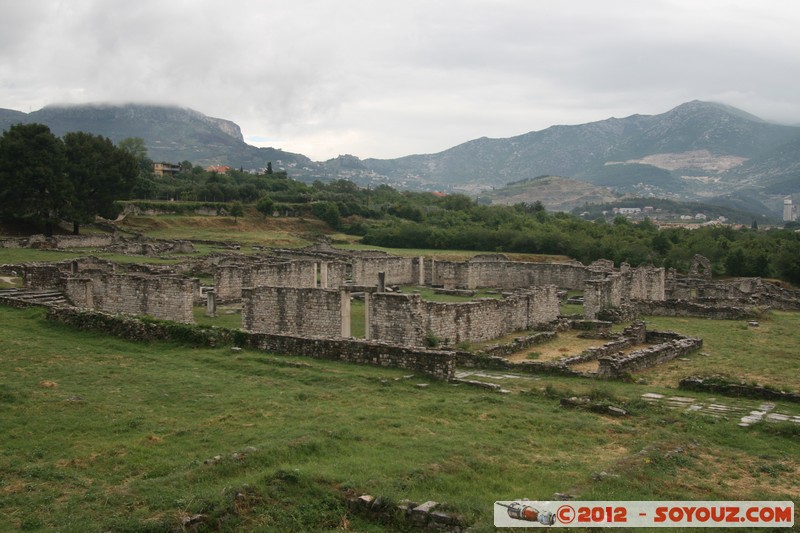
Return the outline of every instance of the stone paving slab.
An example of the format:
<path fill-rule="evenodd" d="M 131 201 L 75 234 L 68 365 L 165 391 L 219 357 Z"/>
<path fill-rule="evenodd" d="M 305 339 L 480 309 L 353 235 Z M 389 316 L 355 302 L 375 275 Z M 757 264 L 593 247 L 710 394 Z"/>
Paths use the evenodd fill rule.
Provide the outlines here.
<path fill-rule="evenodd" d="M 672 397 L 654 393 L 645 393 L 640 396 L 645 400 L 651 402 L 663 402 L 670 408 L 680 408 L 690 412 L 696 412 L 701 414 L 718 418 L 724 415 L 740 417 L 739 426 L 746 427 L 764 420 L 771 422 L 784 422 L 788 421 L 800 424 L 800 415 L 793 415 L 781 413 L 772 413 L 776 406 L 774 403 L 768 402 L 761 403 L 757 409 L 748 410 L 744 407 L 718 403 L 703 403 L 694 398 L 677 396 Z"/>

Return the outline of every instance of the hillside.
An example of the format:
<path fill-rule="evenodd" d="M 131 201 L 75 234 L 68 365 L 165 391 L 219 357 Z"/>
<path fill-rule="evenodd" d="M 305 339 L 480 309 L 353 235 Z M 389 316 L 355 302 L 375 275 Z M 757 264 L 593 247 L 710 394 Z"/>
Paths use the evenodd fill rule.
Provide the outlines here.
<path fill-rule="evenodd" d="M 756 207 L 778 214 L 783 195 L 800 192 L 800 128 L 771 124 L 745 112 L 725 105 L 693 101 L 659 115 L 634 115 L 623 119 L 614 118 L 582 125 L 558 126 L 505 139 L 476 139 L 436 154 L 414 155 L 392 160 L 360 160 L 360 176 L 365 177 L 376 174 L 388 177 L 390 181 L 423 188 L 442 187 L 474 193 L 511 182 L 522 181 L 543 175 L 564 176 L 611 188 L 616 192 L 675 199 L 712 201 L 717 197 L 745 199 L 749 203 L 764 204 Z"/>
<path fill-rule="evenodd" d="M 87 104 L 75 106 L 49 106 L 28 114 L 0 108 L 0 129 L 4 130 L 14 123 L 45 123 L 57 135 L 61 136 L 71 131 L 82 131 L 105 136 L 116 142 L 128 137 L 140 137 L 144 139 L 148 150 L 148 156 L 155 161 L 179 162 L 187 160 L 200 165 L 223 165 L 256 169 L 265 168 L 268 162 L 273 162 L 276 168 L 293 168 L 311 163 L 307 157 L 272 148 L 258 148 L 245 143 L 239 126 L 231 121 L 210 117 L 190 109 L 168 106 L 128 104 L 118 105 Z"/>
<path fill-rule="evenodd" d="M 542 176 L 536 178 L 509 183 L 504 187 L 484 192 L 481 197 L 490 198 L 493 204 L 512 205 L 520 203 L 532 204 L 538 201 L 542 203 L 548 211 L 568 211 L 586 204 L 602 204 L 614 201 L 617 197 L 610 189 L 593 185 L 587 182 L 567 178 L 552 176 Z"/>
<path fill-rule="evenodd" d="M 509 138 L 472 140 L 436 154 L 411 155 L 389 160 L 363 159 L 348 154 L 323 162 L 314 162 L 305 156 L 270 148 L 258 148 L 245 143 L 239 127 L 231 121 L 208 117 L 196 111 L 177 107 L 144 105 L 109 105 L 49 106 L 29 114 L 0 108 L 0 129 L 17 122 L 42 122 L 59 134 L 79 130 L 104 135 L 117 142 L 126 137 L 143 137 L 151 159 L 175 162 L 187 160 L 199 165 L 221 164 L 248 169 L 262 169 L 270 162 L 302 181 L 348 179 L 361 185 L 387 184 L 406 189 L 458 191 L 473 194 L 510 183 L 545 175 L 572 178 L 610 189 L 615 193 L 754 206 L 755 210 L 779 215 L 784 195 L 800 193 L 800 128 L 769 123 L 738 109 L 720 104 L 691 101 L 659 115 L 635 115 L 578 125 L 559 125 Z M 584 184 L 570 194 L 579 198 Z"/>

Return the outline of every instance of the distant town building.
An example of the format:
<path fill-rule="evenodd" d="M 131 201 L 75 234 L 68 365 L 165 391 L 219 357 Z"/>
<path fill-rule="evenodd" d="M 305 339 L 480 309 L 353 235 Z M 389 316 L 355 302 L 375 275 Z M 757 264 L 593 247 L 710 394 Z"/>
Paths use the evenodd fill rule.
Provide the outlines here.
<path fill-rule="evenodd" d="M 181 172 L 181 166 L 175 164 L 164 162 L 153 163 L 153 173 L 157 176 L 162 178 L 164 175 L 173 176 Z"/>
<path fill-rule="evenodd" d="M 793 204 L 793 200 L 791 195 L 784 198 L 783 221 L 786 222 L 797 221 L 799 212 L 798 211 L 798 205 Z"/>
<path fill-rule="evenodd" d="M 616 214 L 625 215 L 629 215 L 641 213 L 642 209 L 637 207 L 615 207 L 612 211 Z"/>
<path fill-rule="evenodd" d="M 212 172 L 220 174 L 224 174 L 231 170 L 231 167 L 223 165 L 212 165 L 204 168 L 204 170 L 208 172 Z"/>

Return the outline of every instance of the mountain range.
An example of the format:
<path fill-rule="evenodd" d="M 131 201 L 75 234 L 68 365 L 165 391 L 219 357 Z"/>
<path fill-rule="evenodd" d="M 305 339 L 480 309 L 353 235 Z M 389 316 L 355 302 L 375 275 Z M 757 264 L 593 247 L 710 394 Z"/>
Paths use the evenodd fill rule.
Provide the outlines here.
<path fill-rule="evenodd" d="M 558 183 L 560 189 L 573 183 L 587 192 L 587 183 L 597 187 L 588 196 L 606 197 L 608 193 L 693 200 L 776 214 L 781 211 L 783 196 L 800 193 L 800 127 L 773 124 L 731 106 L 693 100 L 659 115 L 636 115 L 571 126 L 562 125 L 502 139 L 479 138 L 434 154 L 411 155 L 395 159 L 363 159 L 348 154 L 323 162 L 315 162 L 303 155 L 272 148 L 259 148 L 246 144 L 238 126 L 234 122 L 210 117 L 186 108 L 146 105 L 108 105 L 50 106 L 28 114 L 0 108 L 0 130 L 20 121 L 45 123 L 58 135 L 80 130 L 107 136 L 116 142 L 127 137 L 143 137 L 153 160 L 175 162 L 187 160 L 200 165 L 221 164 L 248 169 L 265 168 L 268 161 L 288 171 L 292 177 L 309 181 L 345 178 L 363 185 L 385 183 L 399 188 L 457 191 L 483 195 L 498 200 L 519 194 L 520 187 L 531 186 L 528 197 L 536 197 L 536 188 L 549 181 L 532 179 L 543 176 L 571 178 Z M 505 185 L 514 182 L 514 193 L 502 190 Z"/>

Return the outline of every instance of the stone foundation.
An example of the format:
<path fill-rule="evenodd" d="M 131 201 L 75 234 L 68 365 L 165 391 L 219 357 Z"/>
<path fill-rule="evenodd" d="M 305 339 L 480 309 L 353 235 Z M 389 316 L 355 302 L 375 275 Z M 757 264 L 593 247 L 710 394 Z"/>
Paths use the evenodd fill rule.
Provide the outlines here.
<path fill-rule="evenodd" d="M 262 334 L 165 322 L 144 321 L 137 318 L 73 308 L 60 308 L 50 307 L 46 318 L 81 329 L 97 331 L 136 341 L 167 340 L 207 346 L 236 345 L 283 355 L 300 356 L 354 363 L 404 369 L 413 372 L 419 372 L 437 379 L 448 381 L 455 376 L 455 352 L 390 345 L 386 343 L 347 339 L 308 338 L 295 336 Z"/>
<path fill-rule="evenodd" d="M 429 302 L 416 295 L 377 293 L 370 298 L 369 323 L 369 337 L 397 344 L 419 346 L 440 342 L 447 345 L 453 345 L 463 342 L 479 342 L 499 337 L 510 332 L 527 330 L 551 323 L 558 318 L 559 309 L 556 288 L 552 286 L 536 288 L 507 295 L 502 299 L 480 299 L 472 302 L 456 303 Z"/>
<path fill-rule="evenodd" d="M 598 377 L 610 379 L 619 378 L 633 372 L 664 363 L 677 357 L 683 356 L 700 349 L 702 345 L 702 339 L 685 337 L 632 352 L 626 355 L 608 356 L 599 358 Z"/>

